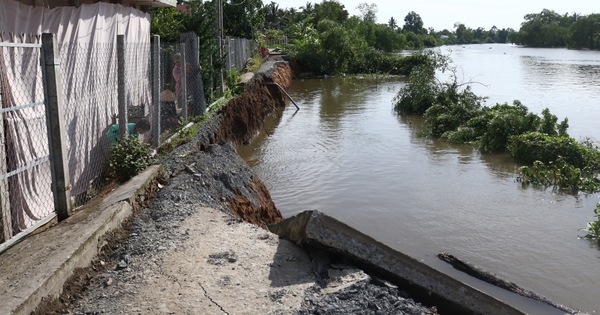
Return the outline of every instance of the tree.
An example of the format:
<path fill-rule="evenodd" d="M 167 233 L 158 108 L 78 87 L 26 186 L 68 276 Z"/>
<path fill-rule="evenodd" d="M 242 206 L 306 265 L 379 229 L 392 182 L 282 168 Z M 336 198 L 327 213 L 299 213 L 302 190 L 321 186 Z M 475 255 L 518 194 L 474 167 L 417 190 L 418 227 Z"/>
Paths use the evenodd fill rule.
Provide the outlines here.
<path fill-rule="evenodd" d="M 600 14 L 590 14 L 589 16 L 579 17 L 575 23 L 570 27 L 570 33 L 569 46 L 577 48 L 600 49 Z"/>
<path fill-rule="evenodd" d="M 554 11 L 546 9 L 539 13 L 525 15 L 525 22 L 523 22 L 519 31 L 519 35 L 513 38 L 520 40 L 516 43 L 534 47 L 563 47 L 567 44 L 568 31 L 571 25 L 574 21 L 574 18 L 567 15 L 562 16 Z"/>
<path fill-rule="evenodd" d="M 376 16 L 378 9 L 376 4 L 374 3 L 369 4 L 365 3 L 362 3 L 358 5 L 357 9 L 360 11 L 363 21 L 368 22 L 375 23 L 376 21 Z"/>
<path fill-rule="evenodd" d="M 160 35 L 162 41 L 171 42 L 179 41 L 180 36 L 185 30 L 184 20 L 185 18 L 180 10 L 173 8 L 163 8 L 159 9 L 155 9 L 151 11 L 151 30 L 152 34 Z"/>
<path fill-rule="evenodd" d="M 161 42 L 169 43 L 175 43 L 180 41 L 181 33 L 190 32 L 194 32 L 200 39 L 200 63 L 204 66 L 201 74 L 203 79 L 204 95 L 211 97 L 216 97 L 221 96 L 213 91 L 220 91 L 220 73 L 223 62 L 219 53 L 219 48 L 216 41 L 216 31 L 214 26 L 216 21 L 215 12 L 215 1 L 210 1 L 204 2 L 200 0 L 191 0 L 186 3 L 187 9 L 183 12 L 179 10 L 170 8 L 156 8 L 151 11 L 151 33 L 161 35 Z"/>
<path fill-rule="evenodd" d="M 482 43 L 486 42 L 487 33 L 483 27 L 478 27 L 478 28 L 474 30 L 474 38 L 477 43 Z"/>
<path fill-rule="evenodd" d="M 395 17 L 391 17 L 389 21 L 388 22 L 388 26 L 393 30 L 397 29 L 398 28 L 397 21 L 393 18 Z"/>
<path fill-rule="evenodd" d="M 505 29 L 507 28 L 504 28 L 497 32 L 496 42 L 499 43 L 507 43 L 509 40 L 509 36 L 510 36 L 516 32 L 511 28 Z"/>
<path fill-rule="evenodd" d="M 338 23 L 342 23 L 348 19 L 349 14 L 344 5 L 335 0 L 326 0 L 321 3 L 314 5 L 314 9 L 315 13 L 313 23 L 314 25 L 318 25 L 319 22 L 326 19 L 337 22 Z"/>
<path fill-rule="evenodd" d="M 283 16 L 284 12 L 280 9 L 278 4 L 272 1 L 272 2 L 266 5 L 262 9 L 262 13 L 264 16 L 265 21 L 265 25 L 270 28 L 274 28 L 279 29 L 281 24 L 280 20 Z"/>
<path fill-rule="evenodd" d="M 262 13 L 262 0 L 228 0 L 223 4 L 224 22 L 224 28 L 226 35 L 247 38 L 253 38 L 256 30 L 263 28 L 265 19 L 264 15 Z"/>
<path fill-rule="evenodd" d="M 341 24 L 331 20 L 325 19 L 320 22 L 317 26 L 322 47 L 328 57 L 328 61 L 323 70 L 327 73 L 343 73 L 348 71 L 350 63 L 358 58 L 360 52 L 367 49 L 367 43 L 352 31 L 346 28 Z"/>
<path fill-rule="evenodd" d="M 420 15 L 413 11 L 410 11 L 406 16 L 404 19 L 405 23 L 403 29 L 406 32 L 412 32 L 416 34 L 423 34 L 423 22 L 420 16 Z"/>
<path fill-rule="evenodd" d="M 459 44 L 465 44 L 472 43 L 474 38 L 473 31 L 472 29 L 468 28 L 463 24 L 462 23 L 458 23 L 458 24 L 459 25 L 455 24 L 456 28 L 456 32 L 455 32 L 458 45 Z"/>

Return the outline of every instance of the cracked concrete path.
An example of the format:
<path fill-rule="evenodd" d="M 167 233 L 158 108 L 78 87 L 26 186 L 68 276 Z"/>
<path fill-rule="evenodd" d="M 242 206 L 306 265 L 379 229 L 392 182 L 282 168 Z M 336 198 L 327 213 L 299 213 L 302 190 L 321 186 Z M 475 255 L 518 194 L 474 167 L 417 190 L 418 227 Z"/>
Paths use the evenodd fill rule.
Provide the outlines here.
<path fill-rule="evenodd" d="M 179 234 L 189 236 L 181 242 L 159 252 L 154 257 L 134 256 L 130 258 L 126 268 L 104 275 L 97 288 L 79 303 L 80 307 L 71 311 L 72 314 L 93 313 L 128 314 L 289 314 L 298 309 L 303 301 L 306 289 L 315 284 L 315 276 L 311 269 L 310 259 L 303 249 L 286 240 L 279 240 L 277 236 L 257 226 L 234 219 L 221 211 L 210 208 L 201 208 L 196 211 L 177 228 Z"/>

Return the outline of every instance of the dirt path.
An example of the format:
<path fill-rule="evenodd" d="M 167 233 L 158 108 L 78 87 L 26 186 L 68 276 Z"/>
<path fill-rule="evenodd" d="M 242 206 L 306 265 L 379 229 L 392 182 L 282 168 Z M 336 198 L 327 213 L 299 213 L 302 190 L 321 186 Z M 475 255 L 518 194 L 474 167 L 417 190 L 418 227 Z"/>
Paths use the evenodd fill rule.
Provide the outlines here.
<path fill-rule="evenodd" d="M 114 270 L 99 276 L 94 282 L 98 285 L 69 313 L 78 314 L 106 313 L 111 314 L 286 314 L 299 308 L 306 289 L 316 283 L 310 268 L 310 261 L 304 250 L 285 240 L 279 241 L 276 236 L 257 226 L 236 220 L 220 211 L 210 208 L 198 208 L 173 231 L 170 248 L 158 247 L 156 252 L 131 256 Z M 141 234 L 132 238 L 144 238 Z"/>

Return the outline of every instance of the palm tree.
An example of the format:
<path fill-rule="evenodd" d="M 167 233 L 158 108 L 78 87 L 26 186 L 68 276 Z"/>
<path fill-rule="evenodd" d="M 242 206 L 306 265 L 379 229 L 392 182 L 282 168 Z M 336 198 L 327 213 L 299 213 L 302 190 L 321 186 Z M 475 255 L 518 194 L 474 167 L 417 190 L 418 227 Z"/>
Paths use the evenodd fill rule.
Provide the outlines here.
<path fill-rule="evenodd" d="M 398 28 L 397 22 L 392 16 L 388 22 L 388 26 L 393 30 L 396 30 L 394 29 Z"/>
<path fill-rule="evenodd" d="M 271 3 L 264 6 L 263 8 L 265 19 L 266 24 L 271 28 L 277 28 L 277 27 L 279 23 L 279 14 L 280 12 L 279 5 L 272 1 Z"/>

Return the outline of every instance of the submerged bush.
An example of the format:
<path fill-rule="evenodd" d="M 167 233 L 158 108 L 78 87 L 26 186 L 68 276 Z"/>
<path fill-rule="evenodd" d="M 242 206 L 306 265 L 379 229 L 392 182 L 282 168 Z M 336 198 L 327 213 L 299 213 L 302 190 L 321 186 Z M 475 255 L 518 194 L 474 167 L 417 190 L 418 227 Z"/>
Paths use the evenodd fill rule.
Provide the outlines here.
<path fill-rule="evenodd" d="M 457 91 L 448 91 L 453 88 L 438 82 L 435 76 L 436 71 L 445 71 L 451 69 L 450 65 L 450 61 L 448 57 L 437 52 L 431 51 L 426 51 L 415 54 L 404 64 L 405 70 L 410 71 L 408 84 L 402 87 L 396 96 L 393 100 L 394 108 L 398 113 L 405 114 L 416 114 L 423 115 L 431 107 L 437 104 L 438 99 L 442 99 L 446 95 Z"/>
<path fill-rule="evenodd" d="M 480 108 L 483 98 L 479 97 L 473 93 L 469 86 L 461 91 L 456 83 L 451 84 L 443 84 L 440 91 L 434 101 L 436 103 L 425 111 L 426 124 L 430 135 L 438 137 L 441 136 L 446 137 L 456 131 L 463 126 L 464 122 L 472 119 Z M 465 142 L 475 140 L 467 138 Z M 466 135 L 463 130 L 463 135 Z"/>
<path fill-rule="evenodd" d="M 509 141 L 511 137 L 517 135 L 530 131 L 538 130 L 540 118 L 536 115 L 528 112 L 528 109 L 518 101 L 514 101 L 512 105 L 506 104 L 497 104 L 490 108 L 484 108 L 479 114 L 476 122 L 469 122 L 466 124 L 471 126 L 477 124 L 479 127 L 479 146 L 482 151 L 491 152 L 499 152 L 506 151 Z"/>
<path fill-rule="evenodd" d="M 424 114 L 426 130 L 419 133 L 429 136 L 440 137 L 456 143 L 471 143 L 478 144 L 480 150 L 488 152 L 509 152 L 515 159 L 533 165 L 520 167 L 518 180 L 523 183 L 556 188 L 576 192 L 580 190 L 589 192 L 600 191 L 600 181 L 596 178 L 600 168 L 600 150 L 590 141 L 579 143 L 567 135 L 568 122 L 566 118 L 558 124 L 558 118 L 547 109 L 543 110 L 541 116 L 531 113 L 520 101 L 515 101 L 511 104 L 497 104 L 491 107 L 480 106 L 484 99 L 473 93 L 468 85 L 457 83 L 455 70 L 450 65 L 449 60 L 438 53 L 418 54 L 416 58 L 423 58 L 423 64 L 414 68 L 410 76 L 408 84 L 401 88 L 394 100 L 394 109 L 401 114 Z M 436 71 L 442 72 L 451 70 L 452 80 L 446 83 L 438 82 L 435 76 Z"/>
<path fill-rule="evenodd" d="M 595 219 L 593 221 L 589 222 L 586 228 L 580 229 L 586 232 L 586 234 L 584 238 L 597 241 L 600 246 L 600 204 L 599 202 L 596 206 L 594 213 L 594 217 Z"/>
<path fill-rule="evenodd" d="M 544 188 L 550 187 L 571 193 L 577 193 L 578 191 L 591 192 L 595 192 L 600 191 L 600 181 L 596 177 L 596 173 L 588 167 L 580 168 L 574 166 L 568 163 L 562 156 L 553 161 L 546 163 L 539 161 L 535 161 L 532 166 L 523 166 L 519 168 L 519 177 L 516 179 L 524 185 L 532 185 Z"/>
<path fill-rule="evenodd" d="M 437 95 L 440 93 L 439 89 L 441 88 L 431 77 L 429 70 L 424 67 L 417 67 L 410 73 L 409 83 L 400 89 L 400 91 L 394 100 L 395 104 L 395 110 L 398 112 L 408 114 L 417 114 L 422 115 L 431 107 L 435 104 Z"/>
<path fill-rule="evenodd" d="M 573 138 L 565 136 L 553 136 L 540 132 L 529 132 L 512 137 L 508 149 L 512 156 L 518 160 L 527 163 L 532 163 L 537 160 L 546 163 L 554 161 L 559 157 L 563 158 L 565 162 L 579 168 L 590 167 L 596 171 L 600 163 L 600 157 L 598 151 L 574 140 Z"/>
<path fill-rule="evenodd" d="M 534 165 L 520 167 L 518 180 L 524 184 L 531 184 L 568 190 L 574 193 L 578 191 L 593 192 L 600 191 L 600 180 L 596 177 L 600 167 L 600 151 L 588 143 L 577 142 L 572 138 L 565 136 L 552 136 L 539 132 L 531 132 L 513 137 L 509 145 L 509 150 L 512 156 L 519 160 Z"/>

